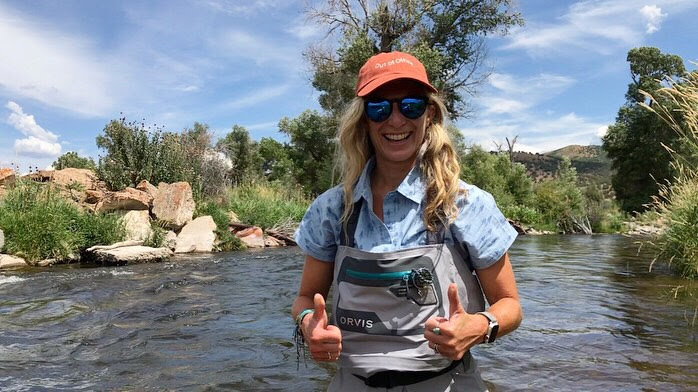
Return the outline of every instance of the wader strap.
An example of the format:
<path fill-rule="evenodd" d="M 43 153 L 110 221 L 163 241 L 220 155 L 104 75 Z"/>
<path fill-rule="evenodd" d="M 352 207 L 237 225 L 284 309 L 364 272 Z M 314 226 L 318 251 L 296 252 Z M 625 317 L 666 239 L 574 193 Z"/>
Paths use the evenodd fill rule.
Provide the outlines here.
<path fill-rule="evenodd" d="M 342 228 L 340 234 L 340 245 L 350 247 L 352 248 L 355 247 L 355 233 L 358 222 L 358 220 L 362 205 L 362 200 L 364 199 L 360 199 L 354 203 L 352 214 L 348 218 L 346 226 L 342 224 Z"/>

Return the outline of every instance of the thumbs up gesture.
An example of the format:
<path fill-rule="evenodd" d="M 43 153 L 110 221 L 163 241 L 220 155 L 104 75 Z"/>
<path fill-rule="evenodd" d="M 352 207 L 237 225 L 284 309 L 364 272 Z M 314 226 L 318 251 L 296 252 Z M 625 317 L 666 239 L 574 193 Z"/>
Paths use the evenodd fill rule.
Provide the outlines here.
<path fill-rule="evenodd" d="M 341 350 L 341 333 L 338 327 L 328 324 L 328 317 L 326 311 L 326 306 L 324 297 L 320 294 L 315 294 L 313 298 L 314 304 L 314 312 L 310 315 L 303 318 L 301 329 L 309 350 L 314 360 L 319 361 L 336 361 L 339 357 Z"/>
<path fill-rule="evenodd" d="M 454 360 L 459 360 L 473 346 L 481 342 L 488 324 L 485 318 L 479 315 L 470 314 L 466 312 L 460 302 L 457 285 L 453 283 L 448 287 L 449 310 L 449 318 L 435 317 L 429 319 L 425 324 L 425 331 L 424 336 L 429 342 L 429 346 L 441 355 Z"/>

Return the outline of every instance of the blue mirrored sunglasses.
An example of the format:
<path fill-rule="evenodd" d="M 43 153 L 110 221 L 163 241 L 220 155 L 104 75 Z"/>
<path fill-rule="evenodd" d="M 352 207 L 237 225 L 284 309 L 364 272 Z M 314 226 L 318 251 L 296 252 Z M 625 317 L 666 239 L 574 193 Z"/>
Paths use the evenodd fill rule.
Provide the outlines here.
<path fill-rule="evenodd" d="M 381 98 L 370 98 L 365 101 L 364 106 L 365 113 L 370 120 L 374 122 L 382 122 L 389 118 L 392 112 L 393 103 L 398 103 L 398 109 L 402 115 L 409 119 L 416 119 L 422 116 L 426 110 L 428 103 L 428 99 L 425 97 L 413 97 L 408 96 L 403 98 L 390 100 Z"/>

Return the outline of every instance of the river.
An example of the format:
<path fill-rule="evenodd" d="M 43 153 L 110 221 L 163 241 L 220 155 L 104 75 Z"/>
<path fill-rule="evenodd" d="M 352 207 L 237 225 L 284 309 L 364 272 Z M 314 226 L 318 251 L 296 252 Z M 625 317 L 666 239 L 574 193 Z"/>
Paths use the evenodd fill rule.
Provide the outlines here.
<path fill-rule="evenodd" d="M 296 351 L 291 344 L 292 322 L 288 313 L 297 288 L 302 266 L 302 256 L 298 248 L 179 256 L 166 263 L 107 268 L 61 267 L 0 272 L 0 391 L 61 390 L 322 391 L 335 371 L 333 365 L 296 362 Z M 677 391 L 698 390 L 698 324 L 695 320 L 698 300 L 682 288 L 674 299 L 674 289 L 687 283 L 662 271 L 648 272 L 649 258 L 636 256 L 637 246 L 631 238 L 612 236 L 556 236 L 520 237 L 510 251 L 525 315 L 521 328 L 490 346 L 479 346 L 473 350 L 491 391 L 530 390 Z"/>

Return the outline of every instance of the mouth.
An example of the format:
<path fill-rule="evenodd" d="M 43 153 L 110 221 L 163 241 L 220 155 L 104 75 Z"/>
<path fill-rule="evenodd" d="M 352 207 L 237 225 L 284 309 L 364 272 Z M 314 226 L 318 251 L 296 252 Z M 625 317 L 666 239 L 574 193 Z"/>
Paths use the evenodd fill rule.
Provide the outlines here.
<path fill-rule="evenodd" d="M 411 134 L 411 132 L 405 132 L 407 133 L 393 134 L 384 134 L 383 136 L 387 139 L 391 141 L 401 141 L 407 139 Z"/>

